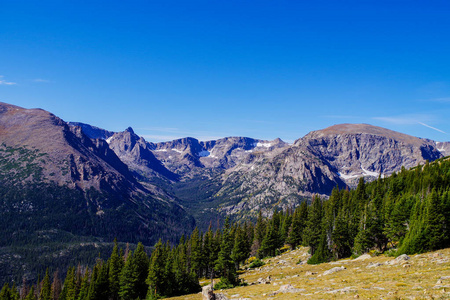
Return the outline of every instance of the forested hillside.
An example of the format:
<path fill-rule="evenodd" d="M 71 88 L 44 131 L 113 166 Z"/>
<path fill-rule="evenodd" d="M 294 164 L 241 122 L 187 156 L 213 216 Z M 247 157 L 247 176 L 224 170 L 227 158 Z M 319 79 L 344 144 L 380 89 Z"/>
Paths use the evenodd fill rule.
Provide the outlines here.
<path fill-rule="evenodd" d="M 238 268 L 248 259 L 254 263 L 249 266 L 257 266 L 260 258 L 276 255 L 290 247 L 294 248 L 299 244 L 309 246 L 312 256 L 307 263 L 314 264 L 370 252 L 377 254 L 388 251 L 389 255 L 410 254 L 450 247 L 450 160 L 446 158 L 408 170 L 404 169 L 397 174 L 368 183 L 361 179 L 356 190 L 336 188 L 328 199 L 314 198 L 308 207 L 305 201 L 293 211 L 279 212 L 275 210 L 271 218 L 264 218 L 260 214 L 256 223 L 247 222 L 231 224 L 227 219 L 224 227 L 213 232 L 211 228 L 203 234 L 196 228 L 188 239 L 183 236 L 176 247 L 158 241 L 149 259 L 142 245 L 138 245 L 134 252 L 129 250 L 121 251 L 116 244 L 108 261 L 99 260 L 92 269 L 81 267 L 69 269 L 63 284 L 56 275 L 50 277 L 57 270 L 49 270 L 40 282 L 28 288 L 32 283 L 25 282 L 20 294 L 16 286 L 5 285 L 0 294 L 0 299 L 116 299 L 154 298 L 184 294 L 198 291 L 200 287 L 198 281 L 200 277 L 221 277 L 216 288 L 224 288 L 242 284 L 238 277 Z"/>

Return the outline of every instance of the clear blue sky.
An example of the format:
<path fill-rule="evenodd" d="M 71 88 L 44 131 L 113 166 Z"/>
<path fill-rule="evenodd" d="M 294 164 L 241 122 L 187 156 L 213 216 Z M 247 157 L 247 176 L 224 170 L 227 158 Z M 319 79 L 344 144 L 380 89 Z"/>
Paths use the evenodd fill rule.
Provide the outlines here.
<path fill-rule="evenodd" d="M 130 126 L 151 142 L 191 136 L 204 140 L 228 136 L 247 136 L 264 139 L 281 138 L 290 142 L 311 131 L 340 123 L 369 123 L 421 137 L 442 141 L 450 141 L 450 1 L 363 1 L 213 1 L 133 1 L 36 1 L 4 0 L 0 8 L 0 101 L 30 108 L 43 108 L 68 121 L 78 121 L 115 131 L 121 131 Z"/>

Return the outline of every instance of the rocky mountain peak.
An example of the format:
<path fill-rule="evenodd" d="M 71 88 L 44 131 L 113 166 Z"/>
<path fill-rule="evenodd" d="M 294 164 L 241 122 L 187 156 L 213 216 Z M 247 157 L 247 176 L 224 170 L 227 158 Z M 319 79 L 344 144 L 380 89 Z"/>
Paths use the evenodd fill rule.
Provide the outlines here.
<path fill-rule="evenodd" d="M 340 124 L 309 133 L 304 137 L 296 141 L 294 145 L 307 147 L 311 152 L 320 159 L 327 162 L 344 181 L 351 185 L 355 183 L 359 177 L 363 176 L 374 177 L 388 175 L 395 171 L 399 170 L 400 165 L 408 168 L 412 167 L 427 160 L 434 160 L 443 156 L 436 148 L 436 143 L 432 141 L 411 136 L 383 128 L 366 124 Z"/>

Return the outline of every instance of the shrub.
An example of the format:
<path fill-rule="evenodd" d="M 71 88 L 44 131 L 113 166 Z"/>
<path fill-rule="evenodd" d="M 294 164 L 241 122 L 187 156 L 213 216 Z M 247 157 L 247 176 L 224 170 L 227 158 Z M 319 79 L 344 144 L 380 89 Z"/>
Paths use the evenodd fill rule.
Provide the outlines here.
<path fill-rule="evenodd" d="M 265 264 L 262 260 L 258 259 L 255 259 L 249 266 L 249 268 L 257 268 L 263 266 Z"/>

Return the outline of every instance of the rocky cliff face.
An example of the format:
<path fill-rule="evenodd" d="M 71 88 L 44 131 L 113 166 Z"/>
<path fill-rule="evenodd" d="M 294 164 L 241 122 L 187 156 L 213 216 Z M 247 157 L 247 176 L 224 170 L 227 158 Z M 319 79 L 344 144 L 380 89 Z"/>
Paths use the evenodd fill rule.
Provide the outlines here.
<path fill-rule="evenodd" d="M 145 141 L 142 137 L 137 136 L 130 127 L 123 132 L 116 133 L 107 139 L 109 146 L 122 161 L 132 170 L 144 177 L 162 177 L 171 180 L 178 180 L 178 175 L 170 171 L 156 158 L 151 149 L 154 149 L 154 145 Z"/>
<path fill-rule="evenodd" d="M 432 161 L 443 156 L 438 150 L 435 142 L 410 136 L 379 127 L 363 124 L 342 124 L 330 127 L 323 130 L 315 131 L 296 141 L 294 145 L 303 146 L 310 150 L 315 156 L 324 161 L 349 185 L 353 186 L 361 176 L 370 177 L 387 176 L 398 170 L 402 167 L 409 168 L 413 167 L 428 160 Z"/>
<path fill-rule="evenodd" d="M 450 153 L 450 143 L 441 143 L 414 137 L 382 128 L 365 124 L 342 124 L 312 132 L 290 145 L 280 140 L 266 141 L 243 137 L 230 137 L 217 140 L 204 142 L 191 138 L 187 138 L 155 144 L 146 142 L 133 133 L 131 129 L 116 134 L 108 140 L 112 149 L 132 170 L 141 170 L 145 176 L 156 177 L 169 180 L 172 191 L 183 203 L 203 212 L 217 210 L 227 214 L 244 216 L 249 213 L 254 214 L 260 209 L 270 212 L 275 207 L 287 208 L 295 206 L 304 199 L 308 199 L 314 194 L 328 196 L 336 185 L 354 187 L 361 176 L 371 181 L 379 176 L 387 176 L 401 169 L 413 167 L 428 160 L 432 161 Z M 142 156 L 152 157 L 146 160 Z M 196 190 L 195 197 L 191 190 Z M 198 202 L 205 203 L 199 206 Z"/>
<path fill-rule="evenodd" d="M 440 151 L 443 156 L 450 156 L 450 142 L 436 142 L 436 147 L 438 151 Z"/>

